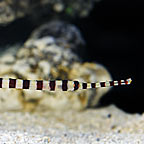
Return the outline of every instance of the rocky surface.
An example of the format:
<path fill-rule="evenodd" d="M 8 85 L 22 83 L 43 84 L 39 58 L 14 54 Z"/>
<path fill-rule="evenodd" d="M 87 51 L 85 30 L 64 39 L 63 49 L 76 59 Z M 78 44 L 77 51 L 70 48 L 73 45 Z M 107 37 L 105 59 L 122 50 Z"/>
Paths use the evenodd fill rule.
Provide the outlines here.
<path fill-rule="evenodd" d="M 4 143 L 8 141 L 11 143 L 20 143 L 18 144 L 27 143 L 33 144 L 40 143 L 38 144 L 52 143 L 50 144 L 57 143 L 75 143 L 73 144 L 80 143 L 86 144 L 90 143 L 95 144 L 100 144 L 104 143 L 108 144 L 110 143 L 115 144 L 119 143 L 142 144 L 144 143 L 144 139 L 143 135 L 144 131 L 144 115 L 133 114 L 133 115 L 124 113 L 126 112 L 121 111 L 114 106 L 109 106 L 109 107 L 97 109 L 89 109 L 80 112 L 71 110 L 65 111 L 47 111 L 31 113 L 13 112 L 2 112 L 0 116 L 0 143 Z"/>
<path fill-rule="evenodd" d="M 82 63 L 81 58 L 77 55 L 78 51 L 83 51 L 84 41 L 79 31 L 75 26 L 62 21 L 53 21 L 43 25 L 35 30 L 30 37 L 24 44 L 22 47 L 16 48 L 16 51 L 12 53 L 6 53 L 1 56 L 0 61 L 0 77 L 9 77 L 23 79 L 31 79 L 36 80 L 40 79 L 45 80 L 59 79 L 78 80 L 84 82 L 92 82 L 110 80 L 111 76 L 104 66 L 96 63 L 87 63 L 89 62 Z M 0 101 L 0 109 L 5 109 L 9 110 L 14 109 L 23 109 L 29 111 L 37 109 L 76 109 L 78 110 L 83 109 L 89 106 L 96 106 L 101 98 L 110 88 L 102 88 L 94 90 L 82 90 L 74 92 L 54 92 L 43 91 L 11 90 L 5 89 L 1 90 Z M 8 104 L 11 103 L 11 105 Z"/>
<path fill-rule="evenodd" d="M 83 17 L 87 16 L 92 8 L 93 8 L 94 2 L 98 2 L 100 0 L 87 0 L 87 2 L 85 2 L 82 0 L 75 0 L 77 1 L 69 0 L 33 0 L 35 1 L 27 0 L 22 1 L 20 0 L 1 0 L 0 3 L 0 24 L 5 24 L 5 25 L 19 18 L 21 18 L 25 16 L 30 16 L 30 19 L 38 19 L 40 20 L 43 16 L 43 19 L 48 19 L 56 17 L 62 18 L 66 17 L 68 18 L 73 17 L 73 18 L 78 16 L 79 17 Z"/>

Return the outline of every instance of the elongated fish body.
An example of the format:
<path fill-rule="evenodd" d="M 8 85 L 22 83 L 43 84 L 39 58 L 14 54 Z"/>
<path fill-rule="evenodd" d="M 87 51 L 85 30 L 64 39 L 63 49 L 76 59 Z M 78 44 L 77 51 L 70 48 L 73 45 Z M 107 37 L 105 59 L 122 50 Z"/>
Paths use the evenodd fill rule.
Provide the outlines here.
<path fill-rule="evenodd" d="M 132 81 L 131 78 L 125 80 L 111 81 L 102 81 L 94 83 L 88 83 L 76 81 L 62 80 L 51 80 L 47 81 L 43 80 L 23 80 L 19 79 L 5 78 L 0 78 L 0 88 L 10 89 L 14 88 L 15 89 L 35 90 L 39 90 L 54 91 L 72 91 L 88 89 L 104 87 L 111 87 L 116 86 L 127 85 L 131 84 Z"/>

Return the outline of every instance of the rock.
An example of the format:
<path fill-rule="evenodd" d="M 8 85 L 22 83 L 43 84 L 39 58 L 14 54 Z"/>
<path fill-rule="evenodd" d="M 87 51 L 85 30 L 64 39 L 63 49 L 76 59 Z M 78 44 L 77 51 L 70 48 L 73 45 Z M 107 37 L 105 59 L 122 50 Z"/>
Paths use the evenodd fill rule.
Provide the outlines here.
<path fill-rule="evenodd" d="M 12 21 L 14 21 L 16 16 L 15 15 L 14 10 L 10 7 L 10 3 L 9 5 L 5 0 L 1 0 L 3 1 L 0 1 L 0 24 L 6 24 Z"/>
<path fill-rule="evenodd" d="M 56 0 L 38 0 L 34 1 L 28 0 L 21 1 L 17 0 L 1 0 L 0 3 L 0 24 L 5 24 L 5 25 L 19 18 L 29 16 L 31 20 L 35 18 L 36 18 L 39 22 L 41 18 L 48 19 L 55 17 L 59 17 L 62 18 L 64 17 L 68 19 L 71 17 L 83 17 L 87 16 L 92 8 L 93 8 L 94 2 L 98 2 L 94 0 L 87 0 L 87 2 L 86 2 L 83 0 L 79 0 L 75 1 L 71 0 L 67 1 L 63 0 L 58 1 Z"/>
<path fill-rule="evenodd" d="M 84 82 L 94 82 L 102 80 L 110 80 L 111 76 L 104 66 L 96 63 L 82 63 L 80 58 L 76 53 L 78 46 L 84 43 L 79 32 L 75 26 L 62 22 L 58 22 L 54 21 L 47 24 L 45 24 L 33 32 L 31 36 L 19 50 L 14 54 L 10 55 L 4 54 L 0 60 L 0 66 L 1 68 L 0 73 L 0 77 L 10 77 L 24 79 L 37 79 L 46 80 L 59 79 L 78 80 Z M 101 88 L 94 90 L 81 90 L 73 92 L 63 92 L 59 91 L 54 92 L 42 91 L 15 90 L 1 89 L 0 102 L 0 110 L 9 110 L 16 109 L 18 110 L 22 108 L 27 111 L 46 109 L 61 109 L 65 110 L 72 109 L 80 110 L 90 106 L 94 106 L 97 105 L 100 99 L 110 88 Z M 57 25 L 57 28 L 53 27 L 50 25 Z M 62 23 L 65 28 L 61 28 Z M 13 62 L 9 62 L 10 57 Z M 9 108 L 9 103 L 11 104 L 10 109 Z M 67 47 L 64 45 L 70 45 Z"/>
<path fill-rule="evenodd" d="M 50 45 L 50 44 L 54 43 L 54 39 L 57 45 L 66 49 L 70 48 L 73 52 L 78 54 L 86 52 L 84 50 L 85 42 L 78 28 L 75 26 L 67 22 L 55 20 L 56 21 L 52 21 L 43 25 L 38 28 L 32 33 L 31 37 L 32 41 L 33 39 L 38 41 L 39 39 L 45 43 L 45 42 Z M 48 43 L 47 39 L 47 36 L 50 36 L 51 38 Z"/>

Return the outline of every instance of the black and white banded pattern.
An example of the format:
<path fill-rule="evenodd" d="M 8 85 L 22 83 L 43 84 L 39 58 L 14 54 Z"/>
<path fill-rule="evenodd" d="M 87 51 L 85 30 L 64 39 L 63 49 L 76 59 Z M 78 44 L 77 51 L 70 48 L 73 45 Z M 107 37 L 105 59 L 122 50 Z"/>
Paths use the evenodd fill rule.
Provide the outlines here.
<path fill-rule="evenodd" d="M 24 80 L 8 78 L 0 78 L 0 88 L 18 89 L 36 90 L 44 90 L 55 91 L 59 90 L 64 91 L 74 91 L 82 89 L 88 89 L 104 87 L 119 86 L 123 85 L 127 85 L 131 84 L 132 80 L 130 78 L 125 80 L 113 81 L 108 81 L 92 83 L 88 83 L 76 81 L 60 80 L 52 80 L 48 81 L 42 80 Z"/>

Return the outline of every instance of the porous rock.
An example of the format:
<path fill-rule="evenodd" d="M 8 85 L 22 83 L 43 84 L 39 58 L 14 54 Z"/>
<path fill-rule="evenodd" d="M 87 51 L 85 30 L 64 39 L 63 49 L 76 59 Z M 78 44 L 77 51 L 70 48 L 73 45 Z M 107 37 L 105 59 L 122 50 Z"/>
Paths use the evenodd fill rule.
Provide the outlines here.
<path fill-rule="evenodd" d="M 31 20 L 36 18 L 39 21 L 42 17 L 46 19 L 49 19 L 54 17 L 58 17 L 62 18 L 64 17 L 68 19 L 74 17 L 84 17 L 88 15 L 90 11 L 93 7 L 95 0 L 87 0 L 87 2 L 86 2 L 83 0 L 75 0 L 77 1 L 69 0 L 67 1 L 63 0 L 57 1 L 59 0 L 33 0 L 35 1 L 29 0 L 1 0 L 0 3 L 0 24 L 5 24 L 5 25 L 19 18 L 29 16 Z"/>
<path fill-rule="evenodd" d="M 24 79 L 33 79 L 46 80 L 59 79 L 78 80 L 84 82 L 94 82 L 102 80 L 110 80 L 111 77 L 108 71 L 102 65 L 95 63 L 82 63 L 80 57 L 73 50 L 77 48 L 82 43 L 82 39 L 77 28 L 72 25 L 66 24 L 68 23 L 63 23 L 63 26 L 68 28 L 58 33 L 59 30 L 51 30 L 51 34 L 45 31 L 51 24 L 55 24 L 55 22 L 39 27 L 17 52 L 11 56 L 6 54 L 1 58 L 0 63 L 0 77 L 8 77 Z M 0 109 L 9 109 L 9 103 L 10 105 L 10 109 L 19 109 L 23 108 L 24 110 L 47 109 L 76 109 L 78 110 L 86 108 L 88 106 L 94 106 L 98 104 L 100 97 L 106 93 L 110 88 L 101 88 L 103 89 L 89 90 L 81 90 L 73 92 L 65 92 L 59 91 L 53 92 L 43 91 L 15 90 L 11 90 L 5 89 L 1 90 L 0 99 Z M 70 39 L 76 40 L 77 42 L 72 44 Z M 71 33 L 72 28 L 72 35 L 70 38 L 68 33 Z M 12 63 L 8 62 L 8 58 L 12 60 Z M 70 45 L 67 47 L 64 45 Z M 58 21 L 58 26 L 60 23 Z M 62 27 L 57 27 L 60 29 Z M 52 28 L 55 29 L 55 27 Z"/>

